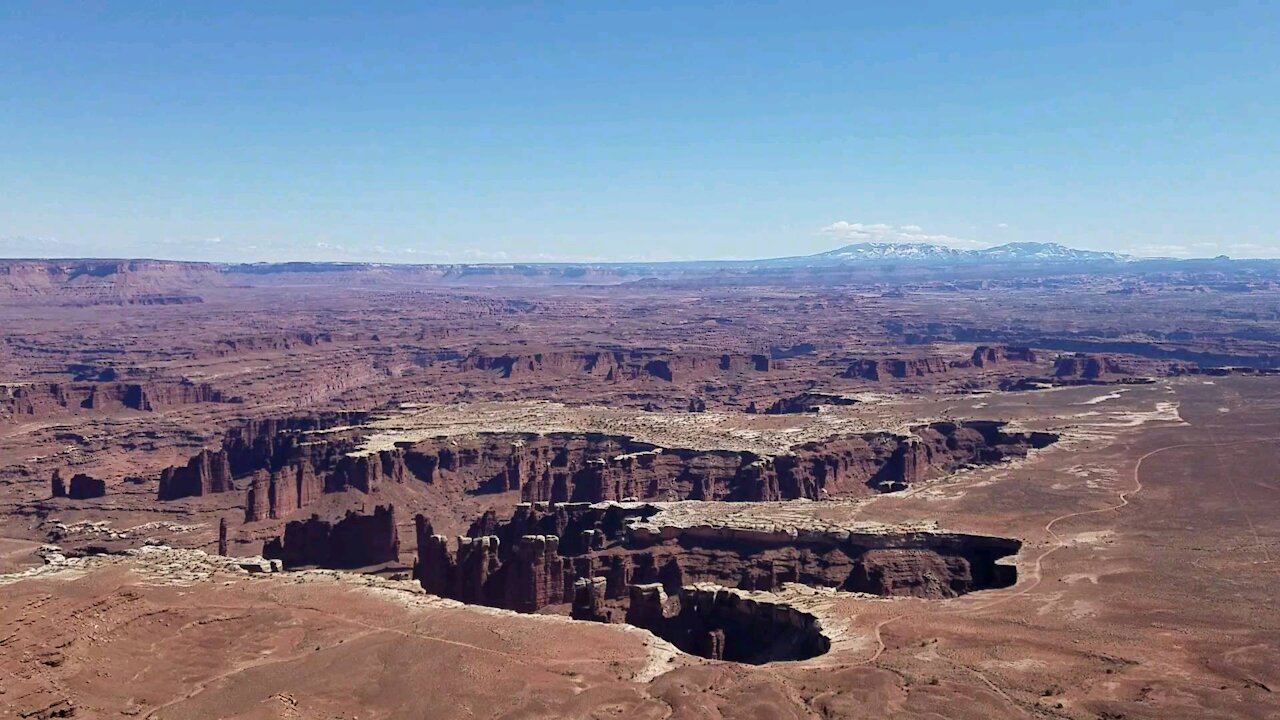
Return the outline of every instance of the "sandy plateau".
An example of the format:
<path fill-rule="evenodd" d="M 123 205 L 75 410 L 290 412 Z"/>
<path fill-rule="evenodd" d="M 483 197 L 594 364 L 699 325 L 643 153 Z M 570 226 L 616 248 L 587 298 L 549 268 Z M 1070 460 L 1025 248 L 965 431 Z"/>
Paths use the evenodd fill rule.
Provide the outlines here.
<path fill-rule="evenodd" d="M 323 272 L 210 279 L 143 268 L 153 278 L 1 294 L 0 514 L 0 716 L 26 718 L 908 718 L 1280 718 L 1280 376 L 1273 375 L 1280 321 L 1260 309 L 1280 299 L 1275 281 L 1197 276 L 1063 273 L 1050 279 L 710 274 L 589 285 L 549 282 L 533 273 L 502 287 L 385 272 L 376 282 L 349 268 L 345 286 Z"/>

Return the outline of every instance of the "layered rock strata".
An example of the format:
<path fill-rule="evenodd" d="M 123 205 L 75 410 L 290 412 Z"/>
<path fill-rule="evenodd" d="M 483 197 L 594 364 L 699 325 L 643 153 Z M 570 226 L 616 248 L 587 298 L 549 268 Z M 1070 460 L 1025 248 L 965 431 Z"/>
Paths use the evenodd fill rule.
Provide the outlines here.
<path fill-rule="evenodd" d="M 951 369 L 951 363 L 948 359 L 938 356 L 915 358 L 859 359 L 849 364 L 842 376 L 846 378 L 876 381 L 917 377 L 946 373 Z"/>
<path fill-rule="evenodd" d="M 633 584 L 660 583 L 670 594 L 691 583 L 708 583 L 747 590 L 774 590 L 788 582 L 892 596 L 947 598 L 978 590 L 1010 586 L 1016 580 L 1016 568 L 996 561 L 1018 552 L 1020 541 L 1002 538 L 915 530 L 773 532 L 743 528 L 700 526 L 655 528 L 641 522 L 661 510 L 649 504 L 608 504 L 520 505 L 510 521 L 501 524 L 484 517 L 472 527 L 472 536 L 458 538 L 452 548 L 448 538 L 433 533 L 426 519 L 417 520 L 418 550 L 415 575 L 428 592 L 468 602 L 530 612 L 552 605 L 572 602 L 580 614 L 605 615 L 596 585 L 602 577 L 604 602 L 625 600 Z"/>
<path fill-rule="evenodd" d="M 830 639 L 824 634 L 820 621 L 813 615 L 781 602 L 753 598 L 748 594 L 712 585 L 694 585 L 682 587 L 677 593 L 669 595 L 661 584 L 637 584 L 630 587 L 626 623 L 646 629 L 671 642 L 683 651 L 712 659 L 757 664 L 778 661 L 807 659 L 826 653 L 830 648 Z"/>
<path fill-rule="evenodd" d="M 772 367 L 771 357 L 763 354 L 742 355 L 631 349 L 627 350 L 551 351 L 522 354 L 490 353 L 480 350 L 474 351 L 460 362 L 463 369 L 489 372 L 503 379 L 526 379 L 548 377 L 591 376 L 606 382 L 653 380 L 668 383 L 693 379 L 704 379 L 726 374 L 768 372 Z"/>
<path fill-rule="evenodd" d="M 1053 434 L 1008 432 L 1002 423 L 990 421 L 940 422 L 914 427 L 908 433 L 874 432 L 839 436 L 793 446 L 785 454 L 769 455 L 737 450 L 706 450 L 662 447 L 623 436 L 594 433 L 486 433 L 413 442 L 377 452 L 358 452 L 359 430 L 311 434 L 301 422 L 274 421 L 248 424 L 228 434 L 220 450 L 204 450 L 183 467 L 167 469 L 161 479 L 161 500 L 246 488 L 246 521 L 287 518 L 322 494 L 354 490 L 369 494 L 381 485 L 415 483 L 471 493 L 518 493 L 527 502 L 600 502 L 623 499 L 760 501 L 866 495 L 897 490 L 968 464 L 988 463 L 1024 456 L 1029 449 L 1044 447 L 1057 439 Z"/>
<path fill-rule="evenodd" d="M 287 568 L 309 565 L 337 568 L 355 568 L 397 561 L 399 554 L 399 541 L 393 506 L 378 506 L 370 516 L 348 511 L 340 521 L 331 522 L 314 515 L 309 519 L 287 522 L 283 537 L 275 538 L 264 543 L 263 556 L 270 559 L 280 559 Z"/>

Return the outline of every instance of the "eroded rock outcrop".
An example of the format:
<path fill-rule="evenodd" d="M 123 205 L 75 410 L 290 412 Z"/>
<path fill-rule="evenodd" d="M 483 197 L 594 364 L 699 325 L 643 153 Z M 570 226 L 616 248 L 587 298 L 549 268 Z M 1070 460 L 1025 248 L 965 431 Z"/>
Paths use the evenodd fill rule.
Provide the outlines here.
<path fill-rule="evenodd" d="M 79 410 L 106 411 L 121 410 L 152 411 L 159 408 L 207 402 L 234 402 L 211 385 L 182 382 L 159 382 L 137 383 L 113 382 L 46 382 L 15 385 L 0 385 L 0 419 L 27 420 L 44 418 Z"/>
<path fill-rule="evenodd" d="M 984 345 L 976 348 L 970 359 L 970 364 L 975 367 L 983 368 L 1009 362 L 1016 362 L 1035 363 L 1038 359 L 1036 353 L 1030 347 L 1001 345 L 989 346 Z"/>
<path fill-rule="evenodd" d="M 857 399 L 824 393 L 806 392 L 794 396 L 778 399 L 763 410 L 763 414 L 790 414 L 816 412 L 824 405 L 837 406 L 853 405 L 857 403 Z M 753 401 L 747 409 L 747 413 L 754 413 L 761 412 Z"/>
<path fill-rule="evenodd" d="M 1009 432 L 997 421 L 939 422 L 912 428 L 909 433 L 875 432 L 839 436 L 798 445 L 779 455 L 764 455 L 748 451 L 659 447 L 627 436 L 592 433 L 481 433 L 424 440 L 375 451 L 361 450 L 357 428 L 316 434 L 302 423 L 266 422 L 247 425 L 227 434 L 221 450 L 202 451 L 184 467 L 166 470 L 161 480 L 162 500 L 218 492 L 240 486 L 246 490 L 246 521 L 286 518 L 324 493 L 355 491 L 372 494 L 381 486 L 411 484 L 423 492 L 518 493 L 527 502 L 600 502 L 625 499 L 762 501 L 863 495 L 898 490 L 965 465 L 998 462 L 1054 442 L 1053 434 Z"/>
<path fill-rule="evenodd" d="M 530 502 L 598 502 L 627 499 L 759 501 L 853 495 L 900 489 L 936 473 L 949 472 L 966 463 L 987 463 L 1024 455 L 1028 449 L 1045 446 L 1055 439 L 1051 434 L 1005 433 L 1000 423 L 936 423 L 913 429 L 912 434 L 874 433 L 841 436 L 796 446 L 783 455 L 767 456 L 745 451 L 700 450 L 665 448 L 619 436 L 559 433 L 543 435 L 496 434 L 480 436 L 466 445 L 457 442 L 443 447 L 421 442 L 403 451 L 403 460 L 413 477 L 429 482 L 444 480 L 497 492 L 520 489 L 523 499 Z"/>
<path fill-rule="evenodd" d="M 605 616 L 628 598 L 632 584 L 658 583 L 671 594 L 690 583 L 708 583 L 747 590 L 774 590 L 789 582 L 885 595 L 947 598 L 978 590 L 1010 586 L 1016 580 L 1016 568 L 996 561 L 1018 552 L 1020 541 L 1002 538 L 915 530 L 786 532 L 710 526 L 654 527 L 642 521 L 658 512 L 655 506 L 609 504 L 521 505 L 510 521 L 497 523 L 482 519 L 473 526 L 473 537 L 458 538 L 455 549 L 420 516 L 417 521 L 419 550 L 414 574 L 428 592 L 468 602 L 531 612 L 553 604 L 574 603 L 578 613 Z M 540 533 L 561 528 L 563 537 Z M 518 536 L 513 547 L 503 539 Z"/>
<path fill-rule="evenodd" d="M 192 458 L 186 466 L 168 468 L 161 473 L 157 499 L 164 501 L 231 491 L 236 489 L 226 451 L 205 449 Z"/>
<path fill-rule="evenodd" d="M 71 478 L 66 496 L 71 499 L 78 500 L 90 499 L 105 496 L 106 492 L 106 486 L 105 481 L 80 473 Z"/>
<path fill-rule="evenodd" d="M 524 379 L 554 377 L 585 376 L 597 377 L 606 382 L 653 380 L 672 382 L 737 373 L 768 372 L 772 366 L 771 357 L 763 354 L 716 354 L 701 352 L 674 352 L 659 350 L 633 350 L 554 351 L 532 352 L 525 354 L 498 353 L 476 350 L 460 362 L 463 369 L 489 372 L 503 379 Z"/>
<path fill-rule="evenodd" d="M 851 362 L 842 375 L 846 378 L 879 381 L 894 379 L 902 379 L 947 373 L 952 363 L 944 357 L 936 356 L 915 358 L 860 359 Z"/>
<path fill-rule="evenodd" d="M 779 601 L 752 598 L 749 594 L 710 585 L 692 585 L 683 587 L 670 596 L 661 584 L 631 585 L 626 622 L 644 628 L 671 642 L 683 651 L 712 659 L 757 664 L 777 661 L 806 659 L 826 653 L 830 648 L 830 640 L 823 632 L 821 623 L 815 616 Z"/>
<path fill-rule="evenodd" d="M 350 511 L 339 521 L 331 522 L 316 515 L 304 520 L 286 523 L 284 535 L 264 543 L 263 556 L 270 559 L 280 559 L 287 568 L 308 565 L 338 568 L 351 568 L 369 566 L 397 560 L 399 555 L 399 541 L 393 506 L 378 506 L 370 516 Z"/>
<path fill-rule="evenodd" d="M 1126 369 L 1116 358 L 1104 355 L 1076 354 L 1059 358 L 1055 364 L 1054 377 L 1059 380 L 1069 380 L 1076 379 L 1090 381 L 1104 380 L 1110 377 L 1123 376 L 1129 373 Z"/>

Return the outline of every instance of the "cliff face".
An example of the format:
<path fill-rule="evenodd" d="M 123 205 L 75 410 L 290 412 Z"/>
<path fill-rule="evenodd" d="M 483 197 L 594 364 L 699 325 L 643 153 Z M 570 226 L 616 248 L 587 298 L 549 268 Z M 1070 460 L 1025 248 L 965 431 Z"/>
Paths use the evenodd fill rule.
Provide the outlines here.
<path fill-rule="evenodd" d="M 519 490 L 527 502 L 598 502 L 627 499 L 762 501 L 862 494 L 897 489 L 922 480 L 932 472 L 948 472 L 965 463 L 984 463 L 1024 455 L 1028 448 L 1046 446 L 1054 437 L 1000 432 L 998 423 L 939 423 L 914 429 L 909 437 L 884 432 L 841 437 L 797 446 L 786 455 L 762 456 L 750 452 L 664 448 L 618 436 L 560 433 L 544 435 L 493 434 L 451 443 L 418 443 L 408 449 L 382 452 L 380 458 L 347 463 L 330 487 L 365 487 L 386 477 L 399 482 L 407 475 L 429 483 L 448 482 L 494 492 Z"/>
<path fill-rule="evenodd" d="M 982 368 L 1009 362 L 1020 362 L 1035 363 L 1038 359 L 1036 354 L 1030 347 L 1010 346 L 1003 345 L 987 346 L 977 346 L 971 357 L 970 362 L 972 366 Z"/>
<path fill-rule="evenodd" d="M 287 568 L 308 565 L 338 568 L 354 568 L 395 561 L 399 555 L 399 542 L 393 506 L 378 506 L 372 515 L 363 515 L 349 511 L 342 520 L 332 523 L 313 515 L 310 519 L 288 522 L 283 536 L 264 543 L 263 556 L 272 559 L 280 559 Z"/>
<path fill-rule="evenodd" d="M 39 301 L 76 305 L 115 304 L 168 304 L 182 302 L 199 302 L 200 298 L 185 294 L 194 287 L 223 284 L 216 266 L 206 263 L 150 260 L 16 260 L 0 262 L 0 301 L 9 302 Z"/>
<path fill-rule="evenodd" d="M 1101 355 L 1077 354 L 1059 358 L 1055 365 L 1054 376 L 1058 379 L 1073 379 L 1091 381 L 1102 380 L 1110 377 L 1126 375 L 1127 371 L 1119 361 L 1109 356 Z"/>
<path fill-rule="evenodd" d="M 107 411 L 127 409 L 141 411 L 152 411 L 158 408 L 208 402 L 233 402 L 218 390 L 207 384 L 172 382 L 127 383 L 121 382 L 53 382 L 0 386 L 0 422 L 6 418 L 28 420 L 57 416 L 68 411 L 83 410 Z"/>
<path fill-rule="evenodd" d="M 1007 587 L 1017 578 L 1015 568 L 995 561 L 1016 552 L 1022 543 L 1009 539 L 949 533 L 814 533 L 801 535 L 710 527 L 664 528 L 659 532 L 632 526 L 632 522 L 657 512 L 656 508 L 630 505 L 520 505 L 510 522 L 498 523 L 484 517 L 472 527 L 473 537 L 458 538 L 453 550 L 447 538 L 432 533 L 430 523 L 419 516 L 416 576 L 427 592 L 468 602 L 531 612 L 550 605 L 577 602 L 581 614 L 607 615 L 601 603 L 626 600 L 633 584 L 657 583 L 673 594 L 689 583 L 708 583 L 747 590 L 773 590 L 788 582 L 889 595 L 945 598 L 987 588 Z M 545 534 L 558 528 L 563 536 Z"/>
<path fill-rule="evenodd" d="M 1056 439 L 1047 433 L 1006 433 L 999 422 L 936 423 L 918 427 L 906 435 L 884 432 L 840 436 L 797 446 L 784 455 L 764 456 L 749 452 L 663 448 L 622 436 L 587 433 L 491 433 L 435 439 L 371 453 L 356 453 L 358 436 L 348 433 L 303 434 L 308 430 L 344 424 L 349 418 L 334 418 L 251 423 L 228 433 L 220 451 L 203 451 L 183 467 L 167 469 L 161 479 L 161 500 L 235 490 L 234 478 L 246 478 L 246 521 L 288 517 L 323 493 L 354 491 L 372 493 L 381 485 L 415 483 L 469 493 L 519 492 L 526 502 L 600 502 L 625 499 L 762 501 L 863 495 L 897 490 L 968 463 L 988 463 L 1021 456 Z"/>
<path fill-rule="evenodd" d="M 326 478 L 337 471 L 339 462 L 356 446 L 351 437 L 338 433 L 319 441 L 312 441 L 306 432 L 361 422 L 366 416 L 360 413 L 333 413 L 321 415 L 252 421 L 225 432 L 220 448 L 201 450 L 186 465 L 165 469 L 160 478 L 160 500 L 166 500 L 236 490 L 236 478 L 244 478 L 240 486 L 246 488 L 246 521 L 286 517 L 308 504 L 326 490 Z M 338 480 L 338 489 L 346 489 L 345 481 Z"/>
<path fill-rule="evenodd" d="M 710 586 L 686 586 L 670 596 L 660 584 L 632 585 L 626 619 L 628 624 L 644 628 L 671 642 L 685 652 L 713 659 L 756 664 L 784 660 L 803 660 L 826 653 L 830 647 L 830 640 L 823 632 L 821 624 L 813 615 L 780 602 L 758 600 L 732 590 Z"/>
<path fill-rule="evenodd" d="M 227 454 L 225 450 L 202 450 L 183 467 L 171 467 L 162 472 L 159 484 L 158 499 L 164 501 L 187 497 L 232 491 L 236 489 L 232 476 Z"/>
<path fill-rule="evenodd" d="M 553 351 L 522 354 L 490 354 L 483 351 L 474 352 L 461 361 L 463 370 L 485 371 L 504 379 L 527 379 L 551 377 L 592 376 L 607 382 L 650 380 L 669 382 L 709 378 L 730 374 L 757 372 L 768 372 L 772 367 L 772 360 L 765 354 L 724 354 L 636 350 L 619 351 L 598 350 L 594 351 Z"/>
<path fill-rule="evenodd" d="M 917 358 L 860 359 L 852 362 L 843 373 L 843 377 L 876 381 L 892 379 L 902 379 L 944 373 L 948 372 L 951 366 L 950 361 L 943 357 L 932 356 Z"/>
<path fill-rule="evenodd" d="M 231 357 L 251 353 L 294 350 L 299 347 L 312 347 L 333 342 L 333 337 L 331 333 L 299 331 L 290 333 L 250 336 L 222 339 L 209 347 L 201 349 L 193 354 L 194 358 Z"/>
<path fill-rule="evenodd" d="M 84 474 L 76 474 L 71 480 L 66 496 L 72 499 L 80 500 L 101 497 L 106 494 L 106 486 L 104 481 Z"/>
<path fill-rule="evenodd" d="M 857 399 L 823 393 L 805 392 L 794 396 L 778 399 L 763 410 L 763 414 L 789 414 L 815 412 L 823 405 L 837 405 L 844 406 L 857 404 Z M 760 412 L 754 402 L 747 407 L 747 413 Z"/>

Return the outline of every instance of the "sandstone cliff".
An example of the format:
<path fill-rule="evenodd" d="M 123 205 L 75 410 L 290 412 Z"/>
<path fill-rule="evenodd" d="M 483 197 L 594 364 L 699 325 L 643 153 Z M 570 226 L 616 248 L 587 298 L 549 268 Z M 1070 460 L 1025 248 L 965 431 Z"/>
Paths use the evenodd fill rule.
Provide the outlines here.
<path fill-rule="evenodd" d="M 748 590 L 773 590 L 788 582 L 889 595 L 948 598 L 976 590 L 1010 586 L 1017 576 L 1014 568 L 996 561 L 1016 552 L 1022 544 L 1016 540 L 951 533 L 904 532 L 900 533 L 816 532 L 803 535 L 705 526 L 653 530 L 632 522 L 658 512 L 653 506 L 604 504 L 522 505 L 505 524 L 482 518 L 451 550 L 448 538 L 434 534 L 425 518 L 417 518 L 418 550 L 415 574 L 427 592 L 468 602 L 531 612 L 550 605 L 573 602 L 585 591 L 591 596 L 577 601 L 592 605 L 579 613 L 605 614 L 593 594 L 602 592 L 605 601 L 626 599 L 633 584 L 658 583 L 672 593 L 689 583 L 709 583 Z M 578 583 L 603 578 L 603 590 Z M 562 537 L 541 532 L 561 528 Z"/>
<path fill-rule="evenodd" d="M 378 506 L 372 515 L 363 515 L 350 511 L 336 524 L 313 515 L 310 519 L 288 522 L 283 536 L 264 543 L 263 556 L 270 559 L 280 559 L 286 567 L 313 565 L 324 567 L 347 568 L 363 567 L 397 560 L 399 555 L 399 541 L 393 506 Z"/>
<path fill-rule="evenodd" d="M 952 365 L 946 358 L 937 356 L 915 358 L 860 359 L 851 362 L 842 375 L 846 378 L 880 381 L 892 379 L 901 379 L 947 373 Z"/>

